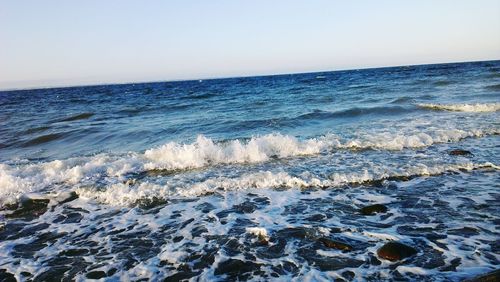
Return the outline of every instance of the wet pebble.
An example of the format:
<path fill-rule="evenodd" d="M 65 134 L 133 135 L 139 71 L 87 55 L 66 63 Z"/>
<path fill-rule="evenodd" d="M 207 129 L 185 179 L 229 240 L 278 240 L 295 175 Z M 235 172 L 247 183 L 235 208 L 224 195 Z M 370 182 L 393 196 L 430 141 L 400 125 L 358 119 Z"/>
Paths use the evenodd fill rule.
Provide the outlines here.
<path fill-rule="evenodd" d="M 248 261 L 244 261 L 237 259 L 228 259 L 228 260 L 221 262 L 215 270 L 214 275 L 227 275 L 229 279 L 236 279 L 234 278 L 243 279 L 247 278 L 243 274 L 255 271 L 260 269 L 260 265 L 253 262 Z"/>
<path fill-rule="evenodd" d="M 449 151 L 449 155 L 455 156 L 459 156 L 472 155 L 472 153 L 470 151 L 466 150 L 459 149 L 456 149 Z"/>
<path fill-rule="evenodd" d="M 108 275 L 103 271 L 91 271 L 86 274 L 86 278 L 91 279 L 100 279 L 105 277 Z"/>
<path fill-rule="evenodd" d="M 366 206 L 360 209 L 360 213 L 364 215 L 373 215 L 379 213 L 383 213 L 387 212 L 388 208 L 384 205 L 380 204 L 376 204 L 372 205 Z"/>
<path fill-rule="evenodd" d="M 350 251 L 353 249 L 351 245 L 338 241 L 331 240 L 327 238 L 319 238 L 318 241 L 322 243 L 323 243 L 323 245 L 329 248 L 331 248 L 344 251 Z"/>
<path fill-rule="evenodd" d="M 399 261 L 417 254 L 417 250 L 414 248 L 399 242 L 389 242 L 385 244 L 385 245 L 378 249 L 377 254 L 379 257 L 390 261 Z"/>
<path fill-rule="evenodd" d="M 40 199 L 24 198 L 21 203 L 15 206 L 10 207 L 15 210 L 11 213 L 6 215 L 7 218 L 23 218 L 29 220 L 39 217 L 47 211 L 47 207 L 50 201 L 49 199 Z"/>
<path fill-rule="evenodd" d="M 440 271 L 456 271 L 456 269 L 461 263 L 461 258 L 456 258 L 452 260 L 451 260 L 449 265 L 445 266 L 441 268 L 440 267 Z"/>
<path fill-rule="evenodd" d="M 471 227 L 463 227 L 463 228 L 447 230 L 449 234 L 461 236 L 468 237 L 472 236 L 477 235 L 479 234 L 479 230 L 475 228 Z"/>
<path fill-rule="evenodd" d="M 12 274 L 8 272 L 4 269 L 0 269 L 0 281 L 11 282 L 15 282 L 16 280 L 15 276 Z"/>

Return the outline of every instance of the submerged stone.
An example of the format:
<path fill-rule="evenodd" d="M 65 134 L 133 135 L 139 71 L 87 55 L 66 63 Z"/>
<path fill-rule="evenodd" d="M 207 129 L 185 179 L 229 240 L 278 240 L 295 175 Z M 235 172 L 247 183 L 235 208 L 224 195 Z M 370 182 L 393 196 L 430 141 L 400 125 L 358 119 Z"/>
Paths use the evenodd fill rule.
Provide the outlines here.
<path fill-rule="evenodd" d="M 343 277 L 349 281 L 353 280 L 355 276 L 355 273 L 351 271 L 347 270 L 349 271 L 345 271 L 341 274 L 342 276 Z"/>
<path fill-rule="evenodd" d="M 72 191 L 71 192 L 63 193 L 58 197 L 58 204 L 62 205 L 62 204 L 70 202 L 79 198 L 78 194 L 76 192 Z"/>
<path fill-rule="evenodd" d="M 86 274 L 86 278 L 91 279 L 100 279 L 108 276 L 107 275 L 104 271 L 91 271 Z"/>
<path fill-rule="evenodd" d="M 316 236 L 316 232 L 314 229 L 306 227 L 288 227 L 290 228 L 285 228 L 280 230 L 276 232 L 276 236 L 280 238 L 288 239 L 293 238 L 300 239 L 304 239 L 309 238 L 309 239 L 313 238 L 313 240 Z"/>
<path fill-rule="evenodd" d="M 59 255 L 64 256 L 81 256 L 86 254 L 90 251 L 87 249 L 67 249 L 69 250 L 65 250 L 59 253 Z"/>
<path fill-rule="evenodd" d="M 0 281 L 11 282 L 15 282 L 17 281 L 15 277 L 12 273 L 6 272 L 8 271 L 4 269 L 0 269 Z"/>
<path fill-rule="evenodd" d="M 253 262 L 247 261 L 243 261 L 236 259 L 230 259 L 219 263 L 219 264 L 214 273 L 216 275 L 222 275 L 224 274 L 230 277 L 234 278 L 246 273 L 255 271 L 260 269 L 260 265 Z"/>
<path fill-rule="evenodd" d="M 377 251 L 377 255 L 381 258 L 391 261 L 399 261 L 417 254 L 417 250 L 414 248 L 398 242 L 388 242 Z"/>
<path fill-rule="evenodd" d="M 480 234 L 479 230 L 475 228 L 466 226 L 466 227 L 455 229 L 448 230 L 448 233 L 453 235 L 457 235 L 465 237 L 468 237 Z"/>
<path fill-rule="evenodd" d="M 340 250 L 345 251 L 350 251 L 353 249 L 351 245 L 341 242 L 328 239 L 329 238 L 319 238 L 318 241 L 324 244 L 326 247 Z"/>
<path fill-rule="evenodd" d="M 383 213 L 387 212 L 388 208 L 384 205 L 380 204 L 376 204 L 372 205 L 366 206 L 360 209 L 360 213 L 364 215 L 372 215 L 378 213 Z"/>
<path fill-rule="evenodd" d="M 312 265 L 322 271 L 334 271 L 346 268 L 356 268 L 361 266 L 365 262 L 360 260 L 352 258 L 342 258 L 326 257 L 318 256 L 313 258 L 306 258 Z"/>
<path fill-rule="evenodd" d="M 21 218 L 32 219 L 39 216 L 43 214 L 47 211 L 47 207 L 50 201 L 49 199 L 25 198 L 21 203 L 16 206 L 11 208 L 16 209 L 11 213 L 6 215 L 7 218 Z"/>
<path fill-rule="evenodd" d="M 456 258 L 452 260 L 451 260 L 449 265 L 445 266 L 440 268 L 440 271 L 456 271 L 456 269 L 461 263 L 461 258 Z"/>
<path fill-rule="evenodd" d="M 249 201 L 245 201 L 245 202 L 233 206 L 233 209 L 238 213 L 252 213 L 256 210 L 257 206 L 253 203 Z"/>
<path fill-rule="evenodd" d="M 498 269 L 491 272 L 481 275 L 475 277 L 470 279 L 465 280 L 464 282 L 493 282 L 500 281 L 500 269 Z"/>
<path fill-rule="evenodd" d="M 449 152 L 449 155 L 455 156 L 459 156 L 472 155 L 472 153 L 470 151 L 466 150 L 458 149 L 454 149 Z"/>

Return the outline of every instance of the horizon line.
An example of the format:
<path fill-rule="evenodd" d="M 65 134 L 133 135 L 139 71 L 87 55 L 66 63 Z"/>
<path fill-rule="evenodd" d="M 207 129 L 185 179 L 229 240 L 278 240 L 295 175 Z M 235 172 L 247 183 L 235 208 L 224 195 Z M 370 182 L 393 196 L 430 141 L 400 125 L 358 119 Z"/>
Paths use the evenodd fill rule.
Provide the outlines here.
<path fill-rule="evenodd" d="M 267 77 L 289 75 L 311 74 L 318 73 L 350 71 L 377 69 L 392 68 L 419 66 L 432 65 L 453 64 L 470 63 L 489 62 L 500 61 L 500 59 L 475 60 L 471 61 L 455 61 L 434 63 L 430 63 L 395 65 L 391 65 L 372 67 L 349 68 L 311 71 L 285 73 L 263 74 L 245 75 L 205 77 L 198 78 L 163 80 L 137 81 L 121 82 L 106 82 L 100 83 L 98 82 L 89 84 L 59 85 L 37 87 L 39 86 L 22 88 L 17 87 L 7 88 L 0 88 L 0 92 L 20 91 L 39 90 L 55 89 L 72 88 L 85 87 L 108 86 L 116 85 L 139 84 L 159 83 L 178 82 L 213 80 L 217 80 L 241 78 L 263 77 Z"/>

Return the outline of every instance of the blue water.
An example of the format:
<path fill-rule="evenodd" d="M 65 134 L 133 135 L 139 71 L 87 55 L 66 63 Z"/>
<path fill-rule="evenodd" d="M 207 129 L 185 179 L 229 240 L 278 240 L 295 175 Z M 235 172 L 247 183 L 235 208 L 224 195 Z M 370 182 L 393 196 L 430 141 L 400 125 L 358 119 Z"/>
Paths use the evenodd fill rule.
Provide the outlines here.
<path fill-rule="evenodd" d="M 498 248 L 500 201 L 498 164 L 500 121 L 500 61 L 491 61 L 239 78 L 22 90 L 0 91 L 0 267 L 20 280 L 39 279 L 85 279 L 98 274 L 109 279 L 173 279 L 188 278 L 204 280 L 335 279 L 363 279 L 458 280 L 498 268 L 500 256 Z M 377 257 L 377 249 L 392 239 L 414 247 L 419 253 L 405 261 L 394 263 Z M 335 239 L 355 246 L 353 251 L 343 252 L 321 245 L 321 238 Z M 388 212 L 371 216 L 360 216 L 358 210 L 367 204 L 386 204 Z M 262 243 L 252 227 L 266 231 L 266 245 Z M 449 154 L 454 149 L 468 150 L 471 154 L 457 155 Z"/>

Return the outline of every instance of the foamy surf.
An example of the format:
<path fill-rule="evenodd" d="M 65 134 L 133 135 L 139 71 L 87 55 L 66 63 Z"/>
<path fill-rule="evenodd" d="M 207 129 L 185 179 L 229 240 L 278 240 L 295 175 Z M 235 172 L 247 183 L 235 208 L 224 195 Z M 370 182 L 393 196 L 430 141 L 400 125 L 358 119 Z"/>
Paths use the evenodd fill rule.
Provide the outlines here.
<path fill-rule="evenodd" d="M 495 112 L 500 110 L 500 103 L 487 103 L 465 104 L 426 104 L 420 103 L 422 104 L 417 104 L 419 107 L 428 109 L 437 110 L 449 111 L 466 112 Z"/>
<path fill-rule="evenodd" d="M 128 175 L 158 170 L 165 170 L 180 173 L 184 170 L 204 168 L 221 165 L 240 164 L 254 164 L 303 156 L 312 157 L 319 154 L 329 154 L 337 150 L 389 150 L 393 151 L 424 148 L 437 144 L 456 142 L 466 138 L 478 138 L 499 134 L 499 130 L 492 128 L 471 130 L 451 129 L 442 130 L 437 129 L 407 134 L 382 133 L 366 134 L 350 139 L 345 139 L 335 135 L 329 134 L 315 138 L 301 140 L 291 136 L 278 134 L 270 134 L 252 138 L 248 141 L 233 140 L 226 142 L 216 142 L 209 138 L 199 135 L 195 142 L 188 144 L 170 142 L 162 146 L 150 149 L 142 153 L 131 152 L 123 155 L 100 154 L 92 157 L 81 157 L 36 164 L 20 165 L 0 164 L 0 184 L 4 187 L 0 191 L 0 204 L 6 202 L 15 202 L 18 197 L 24 193 L 41 191 L 55 187 L 63 187 L 69 185 L 93 185 L 97 182 L 112 183 L 125 181 Z"/>
<path fill-rule="evenodd" d="M 149 201 L 157 199 L 166 200 L 170 198 L 187 197 L 197 197 L 218 192 L 259 189 L 299 189 L 318 188 L 323 189 L 345 187 L 355 185 L 368 185 L 372 183 L 384 181 L 406 181 L 420 177 L 435 176 L 447 173 L 469 172 L 475 170 L 482 169 L 498 171 L 500 167 L 491 163 L 476 164 L 472 163 L 462 163 L 464 164 L 440 165 L 428 166 L 424 164 L 420 164 L 403 169 L 392 169 L 388 167 L 378 167 L 360 172 L 346 173 L 334 173 L 325 178 L 305 172 L 297 176 L 284 172 L 278 172 L 264 171 L 247 174 L 235 178 L 217 177 L 198 183 L 187 185 L 180 183 L 174 183 L 163 185 L 147 182 L 143 182 L 132 185 L 125 183 L 114 184 L 103 188 L 79 188 L 75 191 L 80 197 L 95 200 L 101 203 L 118 206 L 128 206 L 137 204 L 143 201 Z"/>
<path fill-rule="evenodd" d="M 243 142 L 236 140 L 218 144 L 209 138 L 200 135 L 194 143 L 190 144 L 181 144 L 173 142 L 168 143 L 158 148 L 148 150 L 144 153 L 145 159 L 152 161 L 145 165 L 145 169 L 174 169 L 197 168 L 206 166 L 210 164 L 253 163 L 266 161 L 272 158 L 283 158 L 295 156 L 316 154 L 330 145 L 340 144 L 335 139 L 331 138 L 309 139 L 304 141 L 300 141 L 293 137 L 279 134 L 270 134 L 259 137 L 253 137 L 249 142 Z"/>
<path fill-rule="evenodd" d="M 145 170 L 158 169 L 164 169 L 169 170 L 199 168 L 211 165 L 225 164 L 256 163 L 268 161 L 272 159 L 278 159 L 327 153 L 332 150 L 363 150 L 367 149 L 388 150 L 398 150 L 420 148 L 442 143 L 457 142 L 463 139 L 473 137 L 481 137 L 500 134 L 500 130 L 493 128 L 467 130 L 457 129 L 436 129 L 405 134 L 401 133 L 382 133 L 364 134 L 356 138 L 347 139 L 331 134 L 304 140 L 300 140 L 292 136 L 277 134 L 270 134 L 251 138 L 247 143 L 239 140 L 233 140 L 228 142 L 216 143 L 211 139 L 201 135 L 192 144 L 182 144 L 171 142 L 157 148 L 147 150 L 144 155 L 146 161 L 144 166 Z"/>

